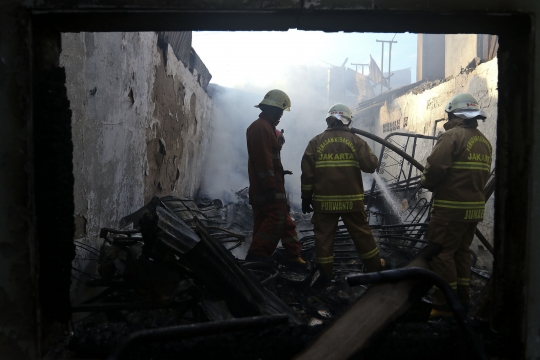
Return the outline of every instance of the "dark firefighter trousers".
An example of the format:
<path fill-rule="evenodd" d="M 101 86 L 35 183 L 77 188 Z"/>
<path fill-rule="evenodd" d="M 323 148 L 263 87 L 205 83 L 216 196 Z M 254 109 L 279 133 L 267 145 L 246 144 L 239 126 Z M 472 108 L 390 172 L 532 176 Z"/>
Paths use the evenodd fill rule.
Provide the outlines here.
<path fill-rule="evenodd" d="M 382 267 L 379 252 L 367 220 L 365 212 L 361 211 L 342 213 L 328 213 L 314 212 L 311 222 L 314 224 L 315 246 L 315 261 L 319 267 L 323 269 L 326 274 L 331 277 L 333 276 L 334 252 L 334 240 L 340 216 L 348 231 L 354 244 L 359 257 L 363 263 L 366 272 L 382 271 Z"/>
<path fill-rule="evenodd" d="M 470 278 L 471 256 L 469 249 L 474 237 L 477 222 L 458 222 L 439 219 L 431 219 L 427 230 L 425 236 L 429 243 L 437 243 L 443 246 L 441 253 L 433 258 L 430 264 L 431 269 L 436 273 L 445 279 L 458 295 L 458 297 L 464 306 L 468 306 L 470 302 L 470 297 L 469 293 L 470 285 Z M 434 294 L 434 300 L 433 307 L 439 310 L 444 310 L 448 311 L 449 307 L 444 296 L 437 288 Z"/>
<path fill-rule="evenodd" d="M 287 253 L 287 259 L 295 259 L 301 255 L 301 245 L 298 240 L 295 223 L 290 216 L 285 203 L 276 203 L 262 206 L 253 206 L 254 220 L 253 239 L 247 254 L 258 256 L 270 257 L 275 250 L 280 240 Z"/>

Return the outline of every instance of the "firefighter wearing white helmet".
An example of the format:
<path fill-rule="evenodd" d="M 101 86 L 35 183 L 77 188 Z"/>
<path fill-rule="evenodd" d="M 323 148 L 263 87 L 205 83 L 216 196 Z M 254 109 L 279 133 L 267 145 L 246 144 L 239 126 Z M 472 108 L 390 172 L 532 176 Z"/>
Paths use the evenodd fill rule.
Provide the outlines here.
<path fill-rule="evenodd" d="M 464 119 L 486 119 L 485 113 L 481 110 L 477 101 L 471 94 L 466 93 L 462 93 L 455 96 L 450 100 L 444 110 L 449 114 L 453 114 L 455 118 L 456 117 Z"/>
<path fill-rule="evenodd" d="M 333 105 L 328 111 L 327 121 L 328 123 L 328 120 L 336 119 L 340 121 L 345 125 L 350 125 L 352 122 L 353 117 L 350 108 L 343 104 L 337 104 Z"/>
<path fill-rule="evenodd" d="M 271 256 L 275 250 L 280 240 L 287 253 L 286 260 L 289 265 L 302 266 L 306 263 L 300 255 L 301 247 L 295 230 L 296 226 L 288 211 L 287 198 L 284 183 L 284 176 L 287 172 L 283 168 L 280 157 L 281 144 L 278 137 L 280 132 L 276 130 L 284 111 L 289 111 L 291 104 L 290 100 L 286 93 L 280 90 L 275 89 L 268 92 L 256 107 L 260 108 L 259 118 L 248 127 L 246 134 L 248 157 L 249 195 L 249 202 L 252 206 L 254 217 L 253 239 L 246 257 L 247 261 L 263 261 L 272 262 Z"/>
<path fill-rule="evenodd" d="M 448 103 L 445 109 L 448 115 L 448 121 L 443 125 L 446 131 L 440 136 L 427 161 L 422 177 L 422 186 L 433 192 L 433 204 L 430 221 L 425 237 L 430 243 L 440 243 L 443 247 L 441 253 L 433 258 L 430 264 L 432 270 L 444 278 L 457 293 L 460 300 L 466 308 L 470 301 L 469 288 L 471 259 L 469 248 L 472 242 L 478 222 L 483 220 L 485 201 L 484 187 L 490 175 L 492 160 L 492 148 L 490 143 L 478 129 L 478 119 L 485 120 L 486 116 L 479 106 L 477 100 L 469 93 L 455 95 Z M 451 316 L 450 308 L 442 294 L 438 289 L 434 295 L 432 316 Z"/>
<path fill-rule="evenodd" d="M 315 245 L 315 261 L 319 270 L 323 276 L 319 277 L 322 281 L 332 279 L 334 259 L 333 254 L 333 246 L 337 223 L 341 217 L 354 243 L 359 257 L 362 261 L 367 272 L 382 270 L 382 264 L 379 252 L 369 226 L 364 208 L 364 192 L 361 172 L 374 173 L 379 161 L 365 141 L 351 132 L 349 126 L 352 120 L 351 110 L 344 104 L 335 104 L 329 110 L 326 119 L 328 127 L 325 131 L 312 139 L 309 143 L 302 158 L 301 169 L 302 213 L 314 212 L 311 220 L 314 225 Z"/>

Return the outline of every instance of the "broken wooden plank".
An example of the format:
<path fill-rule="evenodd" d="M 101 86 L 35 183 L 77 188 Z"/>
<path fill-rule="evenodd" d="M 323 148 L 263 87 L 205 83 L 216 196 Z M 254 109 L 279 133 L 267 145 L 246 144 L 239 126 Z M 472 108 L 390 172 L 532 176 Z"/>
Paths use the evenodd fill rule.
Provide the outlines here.
<path fill-rule="evenodd" d="M 371 339 L 406 312 L 431 288 L 431 284 L 427 284 L 422 281 L 413 279 L 396 283 L 385 283 L 372 286 L 350 309 L 325 330 L 315 342 L 296 357 L 297 360 L 344 360 L 349 358 L 354 354 L 367 347 Z M 423 249 L 407 267 L 416 267 L 428 269 L 428 259 L 440 252 L 441 246 L 437 244 L 430 244 Z"/>

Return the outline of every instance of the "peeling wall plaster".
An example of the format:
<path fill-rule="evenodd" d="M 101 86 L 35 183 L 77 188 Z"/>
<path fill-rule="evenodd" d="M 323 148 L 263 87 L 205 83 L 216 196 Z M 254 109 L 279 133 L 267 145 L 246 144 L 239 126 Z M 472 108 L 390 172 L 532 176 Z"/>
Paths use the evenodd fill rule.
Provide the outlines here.
<path fill-rule="evenodd" d="M 196 79 L 175 56 L 169 45 L 165 54 L 157 45 L 157 35 L 153 32 L 131 32 L 127 33 L 74 33 L 62 34 L 61 66 L 66 67 L 68 96 L 71 101 L 74 151 L 73 158 L 75 182 L 75 216 L 77 223 L 76 240 L 97 248 L 101 242 L 98 238 L 100 228 L 115 225 L 121 218 L 138 209 L 154 196 L 174 195 L 184 197 L 194 197 L 200 185 L 206 150 L 209 139 L 212 114 L 212 101 Z M 88 272 L 95 272 L 96 262 L 76 259 L 73 266 Z M 77 247 L 77 258 L 96 258 L 96 255 Z M 84 287 L 74 282 L 72 298 L 80 296 Z M 73 274 L 77 277 L 85 277 L 77 272 Z"/>

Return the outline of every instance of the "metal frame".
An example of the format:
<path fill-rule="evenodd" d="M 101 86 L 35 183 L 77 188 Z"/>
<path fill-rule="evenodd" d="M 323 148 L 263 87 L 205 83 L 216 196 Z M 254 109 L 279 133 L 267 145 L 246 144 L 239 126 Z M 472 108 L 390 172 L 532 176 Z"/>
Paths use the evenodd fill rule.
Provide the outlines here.
<path fill-rule="evenodd" d="M 420 170 L 419 166 L 404 156 L 403 153 L 399 153 L 395 151 L 395 147 L 400 146 L 403 152 L 408 155 L 407 150 L 409 146 L 409 142 L 412 137 L 414 140 L 412 146 L 412 153 L 410 156 L 413 160 L 416 153 L 416 148 L 418 139 L 436 140 L 436 137 L 419 134 L 395 132 L 388 135 L 384 138 L 384 142 L 379 142 L 382 146 L 379 157 L 379 162 L 376 171 L 381 174 L 381 167 L 385 168 L 385 162 L 382 160 L 389 157 L 389 151 L 391 150 L 402 156 L 404 158 L 400 160 L 394 159 L 400 168 L 395 184 L 396 191 L 401 184 L 405 183 L 403 190 L 408 190 L 411 186 L 413 180 L 420 179 L 416 176 L 411 178 L 413 167 L 414 166 Z M 389 147 L 386 143 L 390 143 L 391 138 L 395 136 L 402 136 L 407 138 L 404 146 L 397 144 L 393 147 Z M 370 191 L 370 195 L 367 206 L 369 210 L 372 203 L 372 198 L 371 194 L 375 194 L 376 183 L 374 179 Z M 408 177 L 405 176 L 405 172 L 403 170 L 405 160 L 409 161 Z M 404 179 L 400 181 L 402 174 L 403 174 Z M 377 141 L 376 139 L 372 138 L 373 140 Z M 417 191 L 420 189 L 419 186 Z"/>

